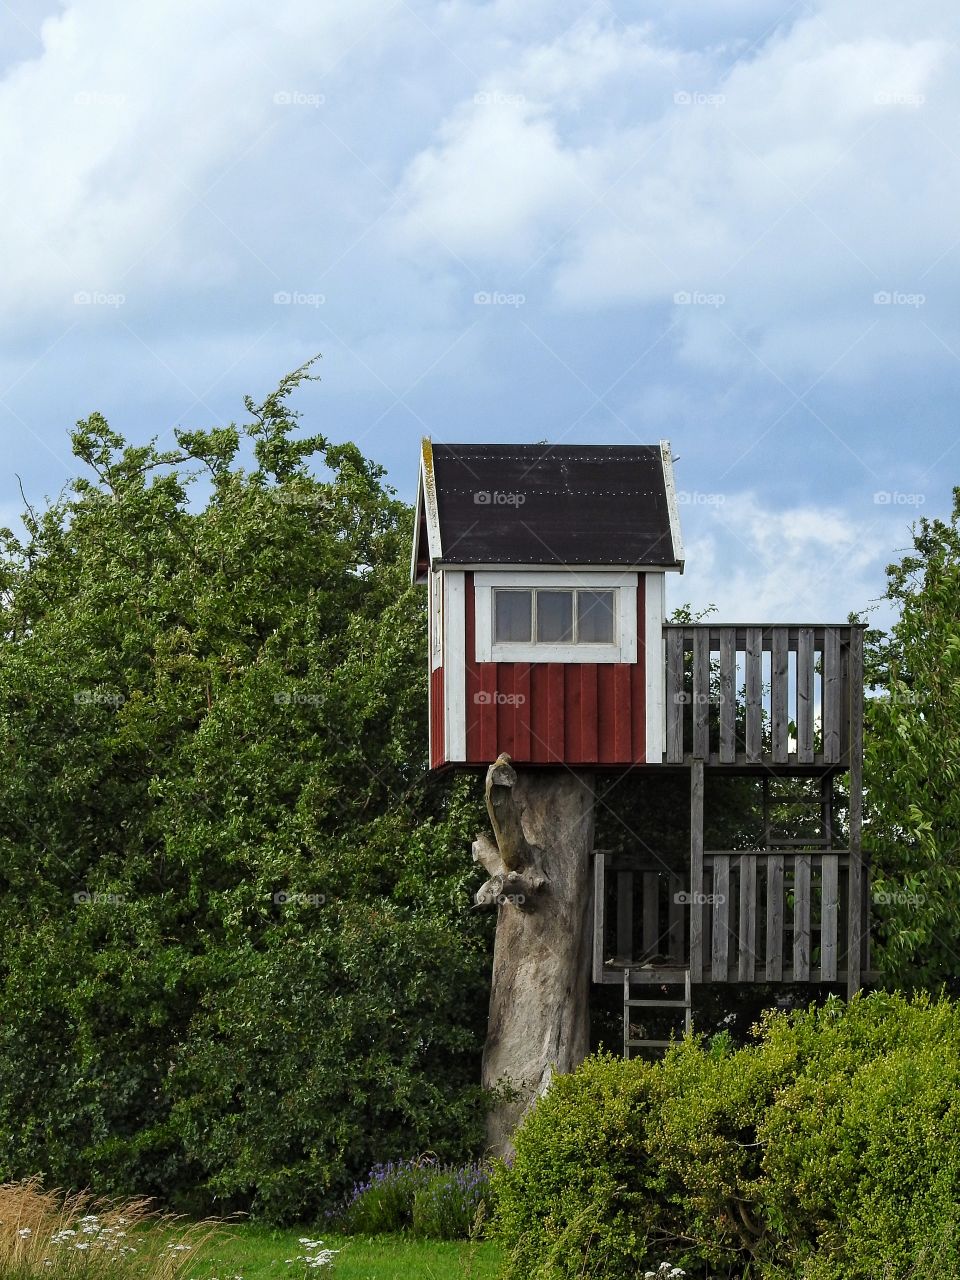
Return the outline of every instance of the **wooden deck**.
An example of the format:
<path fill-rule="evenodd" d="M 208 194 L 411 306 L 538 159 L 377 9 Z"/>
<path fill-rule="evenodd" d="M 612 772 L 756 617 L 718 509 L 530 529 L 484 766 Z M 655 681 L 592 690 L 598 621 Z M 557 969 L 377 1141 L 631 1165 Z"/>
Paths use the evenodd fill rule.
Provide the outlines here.
<path fill-rule="evenodd" d="M 689 770 L 689 863 L 682 869 L 656 862 L 648 852 L 643 858 L 595 854 L 593 977 L 596 982 L 637 984 L 724 983 L 841 983 L 853 994 L 869 974 L 869 876 L 862 857 L 863 626 L 856 625 L 676 625 L 664 627 L 667 732 L 663 765 Z M 793 775 L 820 778 L 818 831 L 785 839 L 770 830 L 764 781 L 764 848 L 707 850 L 703 844 L 706 776 L 724 772 L 756 775 L 760 780 Z M 849 775 L 849 804 L 843 848 L 835 845 L 833 777 L 845 770 Z"/>

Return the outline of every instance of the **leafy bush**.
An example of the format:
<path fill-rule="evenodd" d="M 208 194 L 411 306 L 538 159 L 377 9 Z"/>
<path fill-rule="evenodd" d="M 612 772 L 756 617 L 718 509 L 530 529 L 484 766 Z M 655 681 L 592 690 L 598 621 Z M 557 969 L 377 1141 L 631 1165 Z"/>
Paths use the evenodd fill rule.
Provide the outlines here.
<path fill-rule="evenodd" d="M 755 1042 L 740 1050 L 691 1038 L 671 1050 L 660 1064 L 594 1058 L 572 1076 L 558 1079 L 517 1134 L 515 1162 L 496 1168 L 497 1229 L 512 1251 L 507 1277 L 541 1280 L 587 1274 L 607 1280 L 631 1277 L 667 1252 L 692 1275 L 754 1275 L 779 1280 L 866 1280 L 960 1274 L 960 1236 L 954 1229 L 960 1197 L 960 1011 L 954 1004 L 879 993 L 786 1015 L 771 1012 L 757 1029 Z"/>
<path fill-rule="evenodd" d="M 634 1275 L 646 1252 L 647 1239 L 663 1230 L 664 1212 L 657 1194 L 657 1176 L 646 1147 L 646 1117 L 656 1094 L 657 1070 L 640 1060 L 628 1062 L 608 1054 L 589 1058 L 576 1073 L 557 1077 L 516 1134 L 514 1160 L 494 1166 L 493 1185 L 497 1231 L 512 1251 L 505 1280 L 551 1279 Z"/>
<path fill-rule="evenodd" d="M 243 426 L 176 432 L 176 448 L 128 445 L 98 414 L 78 425 L 72 440 L 82 476 L 46 509 L 26 512 L 24 537 L 0 530 L 0 1179 L 41 1173 L 52 1183 L 118 1196 L 147 1193 L 190 1212 L 245 1210 L 275 1222 L 310 1221 L 376 1161 L 430 1148 L 443 1160 L 470 1159 L 483 1141 L 479 1074 L 492 921 L 469 909 L 474 870 L 464 853 L 483 807 L 477 780 L 443 781 L 426 775 L 426 631 L 423 593 L 408 586 L 411 513 L 355 447 L 301 436 L 286 399 L 303 373 L 288 377 Z"/>

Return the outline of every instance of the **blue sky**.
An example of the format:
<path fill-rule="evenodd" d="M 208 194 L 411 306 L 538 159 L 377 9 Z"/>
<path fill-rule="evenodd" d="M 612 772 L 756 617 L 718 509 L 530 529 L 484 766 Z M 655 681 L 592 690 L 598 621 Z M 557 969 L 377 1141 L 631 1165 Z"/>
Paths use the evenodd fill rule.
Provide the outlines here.
<path fill-rule="evenodd" d="M 419 436 L 450 441 L 673 442 L 689 568 L 671 599 L 716 604 L 725 618 L 842 618 L 883 591 L 883 567 L 904 545 L 916 514 L 945 514 L 960 473 L 956 404 L 960 353 L 960 140 L 960 13 L 944 0 L 913 7 L 886 0 L 589 4 L 552 0 L 350 0 L 204 0 L 119 6 L 112 0 L 9 0 L 0 11 L 0 237 L 6 261 L 0 303 L 0 430 L 5 444 L 0 513 L 8 521 L 20 510 L 16 474 L 34 502 L 73 475 L 66 432 L 95 408 L 132 440 L 241 417 L 243 393 L 265 394 L 287 370 L 320 351 L 322 380 L 299 395 L 307 426 L 358 444 L 385 465 L 402 496 L 412 497 Z"/>

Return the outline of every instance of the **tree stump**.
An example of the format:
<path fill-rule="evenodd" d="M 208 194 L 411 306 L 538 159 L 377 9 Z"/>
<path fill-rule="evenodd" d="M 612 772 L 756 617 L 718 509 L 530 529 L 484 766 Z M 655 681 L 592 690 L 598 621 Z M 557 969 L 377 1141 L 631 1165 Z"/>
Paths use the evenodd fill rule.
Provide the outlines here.
<path fill-rule="evenodd" d="M 593 842 L 594 796 L 591 776 L 565 770 L 530 769 L 518 774 L 504 754 L 487 770 L 486 802 L 497 844 L 481 834 L 473 845 L 473 857 L 491 876 L 475 897 L 477 905 L 498 908 L 487 1037 L 481 1076 L 486 1087 L 507 1086 L 515 1096 L 498 1104 L 488 1119 L 488 1143 L 495 1155 L 508 1153 L 513 1132 L 527 1110 L 546 1089 L 554 1073 L 566 1073 L 581 1063 L 589 1049 L 589 1016 L 591 875 L 589 860 Z"/>

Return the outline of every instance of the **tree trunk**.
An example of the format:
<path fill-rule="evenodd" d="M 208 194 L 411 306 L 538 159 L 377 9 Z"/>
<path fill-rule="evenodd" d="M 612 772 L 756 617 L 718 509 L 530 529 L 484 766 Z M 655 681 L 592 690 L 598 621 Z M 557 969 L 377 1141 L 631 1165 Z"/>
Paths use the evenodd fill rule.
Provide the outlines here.
<path fill-rule="evenodd" d="M 487 1122 L 490 1149 L 499 1156 L 510 1150 L 512 1134 L 523 1115 L 547 1087 L 553 1074 L 569 1072 L 583 1060 L 589 1050 L 589 924 L 591 897 L 590 856 L 593 841 L 594 799 L 591 777 L 562 769 L 515 771 L 504 754 L 488 770 L 486 787 L 487 805 L 497 844 L 482 834 L 474 844 L 474 857 L 492 877 L 476 894 L 477 906 L 496 906 L 498 911 L 487 1038 L 481 1076 L 486 1087 L 507 1086 L 516 1096 L 498 1103 Z"/>

